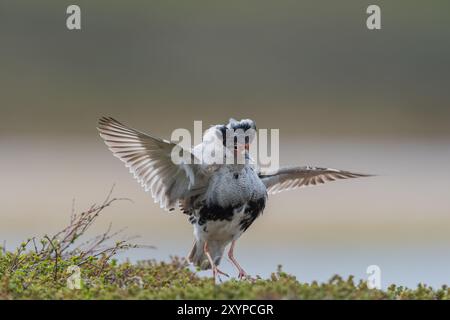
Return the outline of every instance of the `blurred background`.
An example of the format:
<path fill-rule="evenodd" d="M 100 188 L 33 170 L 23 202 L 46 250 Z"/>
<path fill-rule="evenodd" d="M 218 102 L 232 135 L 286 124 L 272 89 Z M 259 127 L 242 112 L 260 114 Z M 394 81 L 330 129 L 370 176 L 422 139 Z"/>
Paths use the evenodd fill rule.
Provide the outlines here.
<path fill-rule="evenodd" d="M 301 281 L 326 281 L 335 273 L 365 278 L 367 266 L 375 264 L 381 267 L 383 288 L 393 282 L 411 287 L 422 281 L 434 286 L 448 283 L 450 276 L 450 125 L 450 1 L 283 0 L 215 1 L 52 1 L 1 0 L 0 10 L 0 238 L 10 250 L 27 237 L 57 231 L 69 222 L 73 198 L 78 212 L 104 200 L 112 184 L 117 184 L 113 195 L 132 198 L 135 203 L 121 202 L 109 209 L 95 227 L 94 233 L 105 231 L 110 221 L 117 230 L 127 225 L 127 235 L 140 235 L 139 243 L 155 245 L 156 250 L 134 250 L 122 254 L 123 259 L 167 259 L 171 255 L 186 255 L 192 246 L 192 228 L 183 214 L 163 212 L 133 179 L 121 162 L 112 156 L 96 133 L 96 122 L 101 115 L 108 115 L 154 135 L 169 138 L 173 128 L 193 129 L 193 120 L 202 120 L 205 125 L 227 122 L 229 117 L 254 119 L 259 128 L 280 128 L 281 165 L 318 165 L 380 175 L 373 178 L 350 180 L 287 192 L 271 197 L 264 213 L 238 242 L 236 255 L 249 274 L 266 276 L 280 264 Z M 82 9 L 82 31 L 69 31 L 66 27 L 66 7 L 75 2 Z M 370 32 L 366 27 L 366 7 L 377 3 L 382 9 L 382 30 Z M 234 273 L 232 266 L 225 259 L 222 269 Z"/>

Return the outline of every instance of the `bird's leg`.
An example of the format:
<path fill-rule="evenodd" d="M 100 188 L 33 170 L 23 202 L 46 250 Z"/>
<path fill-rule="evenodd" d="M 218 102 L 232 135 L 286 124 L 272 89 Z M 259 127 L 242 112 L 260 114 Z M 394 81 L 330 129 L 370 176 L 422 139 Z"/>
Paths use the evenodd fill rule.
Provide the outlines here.
<path fill-rule="evenodd" d="M 239 264 L 235 258 L 234 255 L 234 247 L 236 242 L 234 239 L 231 244 L 230 248 L 228 252 L 228 257 L 237 268 L 239 272 L 238 278 L 241 279 L 245 278 L 250 279 L 250 277 L 245 271 Z"/>
<path fill-rule="evenodd" d="M 194 251 L 196 247 L 196 240 L 194 240 L 193 246 L 190 252 L 186 258 L 186 259 L 188 263 L 192 263 L 192 259 L 194 254 Z"/>
<path fill-rule="evenodd" d="M 212 258 L 209 252 L 208 247 L 207 241 L 205 241 L 204 248 L 203 248 L 206 255 L 211 265 L 211 269 L 212 267 L 214 282 L 216 278 L 216 275 L 219 279 L 221 281 L 219 274 L 221 274 L 227 277 L 229 277 L 230 276 L 226 273 L 217 268 L 217 267 Z"/>

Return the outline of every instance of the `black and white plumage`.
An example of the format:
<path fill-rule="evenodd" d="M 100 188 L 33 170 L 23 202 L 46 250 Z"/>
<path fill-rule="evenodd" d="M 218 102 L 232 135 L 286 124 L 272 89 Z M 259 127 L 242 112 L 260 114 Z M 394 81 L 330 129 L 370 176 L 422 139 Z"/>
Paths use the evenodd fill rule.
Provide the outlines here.
<path fill-rule="evenodd" d="M 154 200 L 165 210 L 172 211 L 178 206 L 189 218 L 194 227 L 195 242 L 188 260 L 203 269 L 213 268 L 214 277 L 221 272 L 217 267 L 227 246 L 231 244 L 228 255 L 239 271 L 239 278 L 247 276 L 234 257 L 233 252 L 235 242 L 264 210 L 268 195 L 295 188 L 323 183 L 334 180 L 369 176 L 369 175 L 327 168 L 309 167 L 286 167 L 270 173 L 261 172 L 248 158 L 243 164 L 212 164 L 203 155 L 202 162 L 196 162 L 175 164 L 171 157 L 172 151 L 177 145 L 130 128 L 110 117 L 104 117 L 99 120 L 98 130 L 105 143 L 115 156 L 122 161 L 146 191 L 150 191 Z M 224 157 L 238 153 L 244 149 L 253 137 L 247 135 L 244 140 L 236 136 L 238 132 L 245 132 L 250 129 L 257 130 L 254 121 L 247 119 L 239 121 L 231 119 L 227 125 L 216 125 L 206 131 L 203 140 L 225 146 Z M 184 150 L 192 160 L 198 160 L 204 149 L 208 147 L 205 142 L 189 150 Z M 231 148 L 229 143 L 228 139 L 232 139 Z"/>

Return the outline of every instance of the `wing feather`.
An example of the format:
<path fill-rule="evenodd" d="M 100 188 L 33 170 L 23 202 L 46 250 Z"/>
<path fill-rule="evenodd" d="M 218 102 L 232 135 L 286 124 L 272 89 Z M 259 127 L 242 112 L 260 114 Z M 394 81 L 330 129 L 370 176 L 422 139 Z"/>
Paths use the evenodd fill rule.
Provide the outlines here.
<path fill-rule="evenodd" d="M 269 194 L 274 194 L 283 191 L 305 186 L 323 184 L 329 181 L 334 181 L 339 179 L 343 179 L 374 176 L 373 175 L 367 174 L 355 173 L 347 171 L 329 168 L 326 168 L 307 166 L 301 167 L 287 167 L 281 168 L 275 172 L 269 173 L 260 173 L 259 176 L 265 185 Z"/>
<path fill-rule="evenodd" d="M 205 187 L 206 176 L 204 170 L 201 170 L 200 166 L 195 164 L 176 164 L 172 162 L 171 155 L 172 150 L 176 145 L 170 142 L 154 137 L 131 128 L 110 117 L 103 117 L 99 120 L 98 129 L 99 133 L 113 155 L 121 160 L 141 185 L 146 192 L 150 191 L 154 199 L 162 208 L 172 211 L 176 206 L 178 201 L 188 197 L 193 188 L 197 192 Z"/>

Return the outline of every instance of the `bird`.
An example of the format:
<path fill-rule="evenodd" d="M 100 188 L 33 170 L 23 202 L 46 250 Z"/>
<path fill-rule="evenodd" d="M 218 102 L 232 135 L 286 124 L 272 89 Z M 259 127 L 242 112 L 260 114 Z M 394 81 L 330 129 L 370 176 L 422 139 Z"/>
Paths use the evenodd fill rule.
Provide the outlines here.
<path fill-rule="evenodd" d="M 113 155 L 122 161 L 145 191 L 150 191 L 154 201 L 167 211 L 178 209 L 187 216 L 194 229 L 194 244 L 187 258 L 188 262 L 203 270 L 211 269 L 214 281 L 222 275 L 230 277 L 218 267 L 228 246 L 227 256 L 237 269 L 239 279 L 252 279 L 234 257 L 234 251 L 237 240 L 253 223 L 263 213 L 269 196 L 280 192 L 297 188 L 316 185 L 341 179 L 368 177 L 373 175 L 315 166 L 286 166 L 265 173 L 248 154 L 249 145 L 253 140 L 257 129 L 254 121 L 250 119 L 237 120 L 232 118 L 225 124 L 214 125 L 205 131 L 202 142 L 189 150 L 181 149 L 189 156 L 183 159 L 196 161 L 173 161 L 173 151 L 178 145 L 174 143 L 134 129 L 110 117 L 100 117 L 97 128 L 100 136 Z M 204 150 L 219 146 L 223 148 L 223 160 L 235 156 L 234 161 L 216 162 L 212 161 L 204 154 L 215 154 Z M 236 161 L 239 155 L 243 156 L 243 162 Z"/>

